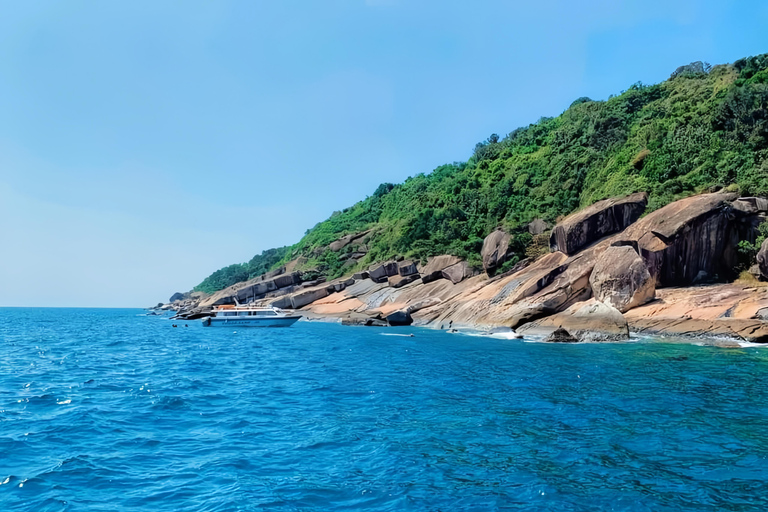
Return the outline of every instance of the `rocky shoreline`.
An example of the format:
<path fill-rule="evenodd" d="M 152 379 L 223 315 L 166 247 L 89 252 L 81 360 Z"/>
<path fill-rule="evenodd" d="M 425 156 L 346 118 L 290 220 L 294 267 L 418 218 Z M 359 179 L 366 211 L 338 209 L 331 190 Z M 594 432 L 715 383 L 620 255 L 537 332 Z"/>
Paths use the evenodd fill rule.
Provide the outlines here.
<path fill-rule="evenodd" d="M 254 301 L 300 312 L 309 318 L 334 318 L 348 325 L 418 325 L 435 328 L 455 326 L 478 329 L 505 327 L 524 333 L 550 334 L 564 330 L 570 337 L 551 341 L 623 341 L 632 333 L 693 337 L 712 336 L 768 344 L 768 285 L 760 280 L 768 278 L 768 241 L 760 249 L 748 280 L 736 280 L 740 241 L 754 243 L 768 210 L 767 200 L 718 191 L 678 200 L 643 217 L 649 197 L 643 193 L 600 201 L 561 220 L 549 233 L 550 252 L 535 259 L 522 260 L 503 274 L 494 274 L 507 259 L 510 235 L 499 229 L 487 235 L 483 245 L 483 270 L 472 268 L 468 263 L 448 254 L 431 258 L 424 265 L 400 258 L 370 266 L 368 270 L 330 281 L 321 278 L 307 281 L 289 265 L 209 295 L 198 293 L 176 294 L 161 308 L 175 310 L 179 319 L 189 320 L 206 316 L 214 306 Z M 333 250 L 340 250 L 361 243 L 368 232 L 348 234 L 330 245 Z M 533 221 L 530 232 L 545 237 L 547 224 Z"/>

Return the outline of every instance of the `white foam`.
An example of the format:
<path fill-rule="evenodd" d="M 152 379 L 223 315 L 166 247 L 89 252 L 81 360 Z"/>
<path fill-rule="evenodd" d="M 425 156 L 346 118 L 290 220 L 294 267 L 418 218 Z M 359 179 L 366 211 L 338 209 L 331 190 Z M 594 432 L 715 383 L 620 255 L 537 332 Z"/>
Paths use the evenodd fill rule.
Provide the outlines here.
<path fill-rule="evenodd" d="M 58 401 L 57 403 L 58 405 L 62 405 L 69 404 L 71 403 L 71 399 L 66 399 L 68 400 Z"/>

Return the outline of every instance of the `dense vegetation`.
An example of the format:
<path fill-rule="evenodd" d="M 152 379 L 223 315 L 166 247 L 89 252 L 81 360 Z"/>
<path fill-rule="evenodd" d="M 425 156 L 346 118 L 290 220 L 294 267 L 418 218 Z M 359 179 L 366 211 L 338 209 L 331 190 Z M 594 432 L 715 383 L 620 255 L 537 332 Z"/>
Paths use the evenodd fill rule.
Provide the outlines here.
<path fill-rule="evenodd" d="M 211 293 L 224 288 L 238 282 L 244 281 L 262 274 L 269 271 L 289 253 L 290 247 L 283 247 L 265 250 L 260 254 L 253 257 L 249 262 L 241 264 L 234 264 L 218 270 L 206 278 L 204 281 L 194 288 L 194 291 L 202 291 L 207 293 Z"/>
<path fill-rule="evenodd" d="M 300 257 L 297 269 L 322 271 L 331 277 L 398 255 L 422 260 L 434 254 L 451 253 L 478 265 L 483 238 L 499 225 L 513 234 L 514 263 L 541 243 L 528 233 L 527 224 L 539 217 L 551 224 L 564 215 L 603 198 L 639 191 L 649 192 L 651 211 L 676 199 L 715 187 L 729 187 L 749 195 L 768 195 L 768 54 L 713 67 L 700 62 L 678 68 L 667 81 L 654 85 L 637 84 L 605 102 L 579 98 L 559 117 L 542 119 L 528 127 L 518 128 L 502 139 L 495 134 L 477 145 L 468 161 L 440 166 L 429 174 L 419 174 L 398 185 L 382 184 L 371 196 L 316 225 L 293 247 L 274 250 L 282 256 L 278 259 L 255 257 L 274 267 Z M 326 246 L 343 235 L 373 228 L 363 241 L 370 251 L 352 267 Z M 249 264 L 229 266 L 216 272 L 195 289 L 207 291 L 218 289 L 253 275 L 257 269 Z M 354 250 L 347 246 L 342 253 Z"/>

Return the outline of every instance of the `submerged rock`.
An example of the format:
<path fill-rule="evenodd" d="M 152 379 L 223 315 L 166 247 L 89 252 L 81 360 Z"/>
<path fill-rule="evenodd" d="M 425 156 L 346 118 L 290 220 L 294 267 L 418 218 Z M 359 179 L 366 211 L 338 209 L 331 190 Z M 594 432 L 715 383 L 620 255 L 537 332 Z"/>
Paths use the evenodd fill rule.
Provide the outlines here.
<path fill-rule="evenodd" d="M 573 336 L 566 330 L 562 328 L 558 328 L 543 340 L 546 342 L 559 343 L 575 343 L 579 341 L 578 339 Z"/>

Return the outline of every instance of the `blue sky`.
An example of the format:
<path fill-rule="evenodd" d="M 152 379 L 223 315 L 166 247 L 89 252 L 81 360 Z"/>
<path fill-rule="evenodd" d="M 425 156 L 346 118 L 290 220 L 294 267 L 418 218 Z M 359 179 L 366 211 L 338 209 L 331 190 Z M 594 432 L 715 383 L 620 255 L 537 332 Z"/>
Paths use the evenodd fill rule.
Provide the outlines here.
<path fill-rule="evenodd" d="M 716 65 L 768 51 L 768 4 L 764 1 L 539 1 L 535 2 L 363 0 L 333 1 L 69 1 L 0 0 L 0 214 L 4 220 L 0 257 L 0 306 L 147 306 L 192 287 L 212 271 L 230 263 L 245 261 L 263 249 L 296 242 L 314 223 L 370 194 L 380 182 L 397 182 L 447 162 L 467 159 L 477 141 L 561 112 L 580 95 L 602 100 L 638 81 L 653 83 L 666 79 L 677 66 L 701 59 Z"/>

